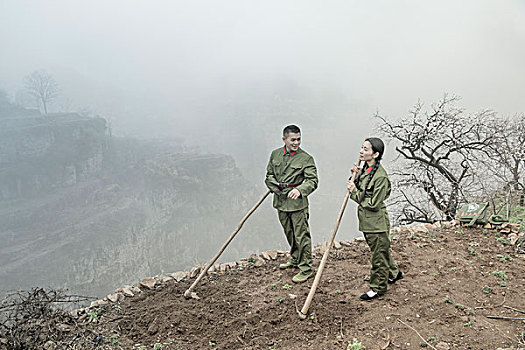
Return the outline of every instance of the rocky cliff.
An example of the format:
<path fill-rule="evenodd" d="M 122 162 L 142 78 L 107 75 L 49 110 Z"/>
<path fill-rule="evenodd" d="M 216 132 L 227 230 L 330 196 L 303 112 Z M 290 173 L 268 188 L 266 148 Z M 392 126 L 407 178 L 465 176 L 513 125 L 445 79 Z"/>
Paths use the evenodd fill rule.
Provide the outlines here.
<path fill-rule="evenodd" d="M 10 200 L 24 198 L 29 198 L 47 193 L 56 188 L 72 185 L 84 180 L 88 179 L 101 170 L 104 152 L 106 146 L 105 137 L 106 121 L 101 118 L 84 118 L 76 114 L 55 114 L 43 116 L 35 112 L 28 111 L 0 118 L 0 200 Z"/>
<path fill-rule="evenodd" d="M 20 116 L 2 118 L 0 153 L 0 281 L 0 294 L 9 290 L 39 286 L 68 289 L 82 294 L 101 295 L 121 285 L 134 282 L 141 277 L 189 267 L 209 259 L 236 226 L 260 191 L 255 190 L 244 181 L 232 158 L 224 155 L 183 154 L 177 146 L 142 141 L 113 138 L 106 135 L 104 118 L 83 118 L 75 114 L 43 116 L 29 112 Z M 262 248 L 255 239 L 238 240 L 232 249 L 246 253 Z"/>

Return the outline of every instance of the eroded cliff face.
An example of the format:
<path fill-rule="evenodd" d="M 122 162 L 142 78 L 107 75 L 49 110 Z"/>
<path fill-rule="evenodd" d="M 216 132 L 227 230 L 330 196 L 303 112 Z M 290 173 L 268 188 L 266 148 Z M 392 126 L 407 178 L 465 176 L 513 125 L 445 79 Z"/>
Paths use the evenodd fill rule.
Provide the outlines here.
<path fill-rule="evenodd" d="M 0 200 L 9 200 L 27 198 L 42 195 L 60 187 L 69 186 L 88 179 L 101 170 L 104 153 L 106 146 L 105 138 L 106 121 L 102 118 L 84 118 L 76 114 L 53 114 L 45 116 L 27 111 L 24 115 L 9 116 L 0 118 Z"/>
<path fill-rule="evenodd" d="M 66 288 L 78 293 L 102 296 L 118 287 L 161 272 L 171 272 L 204 262 L 215 253 L 260 193 L 244 181 L 232 158 L 224 155 L 204 155 L 183 153 L 176 146 L 133 140 L 111 138 L 105 134 L 105 120 L 85 118 L 72 114 L 44 117 L 35 115 L 22 117 L 18 124 L 12 120 L 1 130 L 0 161 L 1 168 L 0 227 L 0 293 L 15 289 L 23 289 L 35 286 Z M 240 254 L 259 249 L 259 238 L 240 238 L 232 248 Z"/>

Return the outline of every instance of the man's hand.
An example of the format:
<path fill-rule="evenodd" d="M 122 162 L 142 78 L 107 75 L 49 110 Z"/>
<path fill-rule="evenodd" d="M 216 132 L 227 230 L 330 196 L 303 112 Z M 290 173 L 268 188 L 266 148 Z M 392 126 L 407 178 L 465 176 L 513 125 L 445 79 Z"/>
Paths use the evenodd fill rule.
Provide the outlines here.
<path fill-rule="evenodd" d="M 294 189 L 291 190 L 288 194 L 288 198 L 290 198 L 294 200 L 300 197 L 301 195 L 301 194 L 299 190 L 294 188 Z"/>
<path fill-rule="evenodd" d="M 352 192 L 356 186 L 354 182 L 352 180 L 348 180 L 347 184 L 347 188 L 349 192 Z"/>

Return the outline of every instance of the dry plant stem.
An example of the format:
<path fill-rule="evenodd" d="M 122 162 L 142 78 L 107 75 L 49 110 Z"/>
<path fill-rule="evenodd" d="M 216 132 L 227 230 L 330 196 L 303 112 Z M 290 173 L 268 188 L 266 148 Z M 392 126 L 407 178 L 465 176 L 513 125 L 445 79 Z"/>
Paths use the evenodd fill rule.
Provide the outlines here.
<path fill-rule="evenodd" d="M 520 310 L 515 308 L 503 305 L 503 307 L 517 312 L 525 314 L 525 311 Z"/>
<path fill-rule="evenodd" d="M 513 317 L 495 316 L 484 316 L 490 319 L 494 319 L 511 320 L 525 320 L 525 317 Z"/>
<path fill-rule="evenodd" d="M 185 291 L 184 295 L 187 299 L 191 297 L 191 293 L 196 286 L 209 269 L 221 255 L 229 244 L 240 230 L 244 224 L 251 214 L 255 211 L 271 192 L 272 191 L 268 190 L 263 196 L 254 206 L 244 217 L 241 221 L 237 228 L 232 234 L 212 260 L 211 260 L 201 272 L 197 278 L 189 288 Z"/>
<path fill-rule="evenodd" d="M 435 350 L 438 350 L 430 344 L 421 336 L 417 330 L 402 321 L 403 320 L 397 319 L 400 322 L 415 332 L 429 347 Z"/>

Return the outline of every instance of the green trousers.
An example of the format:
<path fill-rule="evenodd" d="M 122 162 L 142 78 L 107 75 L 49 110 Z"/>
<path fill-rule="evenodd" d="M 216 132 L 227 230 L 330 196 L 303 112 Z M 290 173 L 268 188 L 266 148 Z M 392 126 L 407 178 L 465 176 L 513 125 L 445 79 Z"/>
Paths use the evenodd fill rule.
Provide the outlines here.
<path fill-rule="evenodd" d="M 312 272 L 312 261 L 311 238 L 308 222 L 309 212 L 307 207 L 305 209 L 297 211 L 287 212 L 278 210 L 278 215 L 286 237 L 290 247 L 290 262 L 295 265 L 297 265 L 302 272 Z"/>
<path fill-rule="evenodd" d="M 397 265 L 390 255 L 390 238 L 387 232 L 381 233 L 364 233 L 366 241 L 371 250 L 372 256 L 372 268 L 370 274 L 370 288 L 375 292 L 379 294 L 385 294 L 387 290 L 387 283 L 389 278 L 392 279 L 396 277 L 399 271 Z"/>

